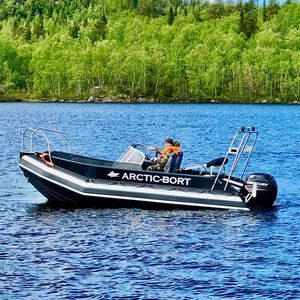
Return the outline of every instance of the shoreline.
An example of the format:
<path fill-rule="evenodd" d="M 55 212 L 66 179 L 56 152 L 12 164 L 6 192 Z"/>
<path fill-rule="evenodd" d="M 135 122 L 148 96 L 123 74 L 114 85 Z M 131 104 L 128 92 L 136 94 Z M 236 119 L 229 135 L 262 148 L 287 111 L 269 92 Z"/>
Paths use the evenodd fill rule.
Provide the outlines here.
<path fill-rule="evenodd" d="M 8 99 L 0 99 L 0 103 L 64 103 L 77 104 L 75 103 L 82 104 L 177 104 L 175 103 L 182 104 L 262 104 L 269 105 L 267 104 L 274 105 L 274 104 L 281 105 L 299 105 L 300 101 L 293 101 L 289 102 L 274 100 L 273 101 L 269 100 L 238 101 L 211 100 L 202 101 L 188 100 L 146 100 L 130 99 L 126 100 L 122 99 L 110 99 L 88 100 L 77 100 L 55 99 Z"/>

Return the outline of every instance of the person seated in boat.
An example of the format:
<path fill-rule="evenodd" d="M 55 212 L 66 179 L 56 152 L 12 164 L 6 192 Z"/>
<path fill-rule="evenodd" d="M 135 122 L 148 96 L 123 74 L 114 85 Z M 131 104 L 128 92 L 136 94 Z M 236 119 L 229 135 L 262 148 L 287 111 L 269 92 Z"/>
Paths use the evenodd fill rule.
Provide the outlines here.
<path fill-rule="evenodd" d="M 146 169 L 149 171 L 163 171 L 167 163 L 169 158 L 172 153 L 178 155 L 181 149 L 180 144 L 178 141 L 174 142 L 172 138 L 167 138 L 165 141 L 165 148 L 163 149 L 152 146 L 147 147 L 151 151 L 156 151 L 159 155 L 157 162 L 153 165 L 150 166 Z"/>

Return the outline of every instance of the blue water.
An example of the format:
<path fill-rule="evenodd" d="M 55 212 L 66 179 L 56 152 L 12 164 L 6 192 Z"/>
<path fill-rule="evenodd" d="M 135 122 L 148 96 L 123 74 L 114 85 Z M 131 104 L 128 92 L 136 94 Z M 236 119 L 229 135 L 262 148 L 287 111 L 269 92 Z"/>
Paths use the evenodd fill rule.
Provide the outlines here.
<path fill-rule="evenodd" d="M 300 299 L 300 209 L 299 205 L 300 147 L 300 107 L 279 105 L 252 105 L 126 104 L 45 104 L 1 103 L 0 111 L 0 299 L 75 299 L 80 298 L 111 299 Z M 24 178 L 18 166 L 18 156 L 20 149 L 20 131 L 27 127 L 43 127 L 61 130 L 72 140 L 73 152 L 86 155 L 114 159 L 131 143 L 144 143 L 159 146 L 166 137 L 173 137 L 181 141 L 185 150 L 184 165 L 204 163 L 225 153 L 233 134 L 242 125 L 255 125 L 261 133 L 248 172 L 268 172 L 276 177 L 279 187 L 279 194 L 275 209 L 271 211 L 240 212 L 232 211 L 165 211 L 134 209 L 55 209 L 41 205 L 45 200 Z"/>

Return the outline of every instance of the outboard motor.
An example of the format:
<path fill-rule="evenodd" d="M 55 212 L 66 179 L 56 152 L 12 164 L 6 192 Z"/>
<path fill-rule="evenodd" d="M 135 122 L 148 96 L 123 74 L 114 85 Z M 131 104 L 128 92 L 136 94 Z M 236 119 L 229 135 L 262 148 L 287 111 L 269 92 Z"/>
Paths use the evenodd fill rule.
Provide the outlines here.
<path fill-rule="evenodd" d="M 278 190 L 276 181 L 272 175 L 261 173 L 255 173 L 250 175 L 249 175 L 245 182 L 242 192 L 243 193 L 246 205 L 251 208 L 258 208 L 256 207 L 265 208 L 271 208 L 275 202 Z"/>

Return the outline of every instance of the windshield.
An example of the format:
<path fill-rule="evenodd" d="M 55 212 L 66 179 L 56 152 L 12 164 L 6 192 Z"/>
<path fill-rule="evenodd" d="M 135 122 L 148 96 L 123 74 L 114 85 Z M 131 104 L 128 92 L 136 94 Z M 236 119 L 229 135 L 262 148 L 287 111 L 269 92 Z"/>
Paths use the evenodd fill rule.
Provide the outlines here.
<path fill-rule="evenodd" d="M 131 146 L 130 145 L 127 149 L 120 157 L 117 161 L 119 162 L 132 163 L 142 165 L 144 161 L 145 157 L 145 154 L 142 152 L 136 149 Z"/>

